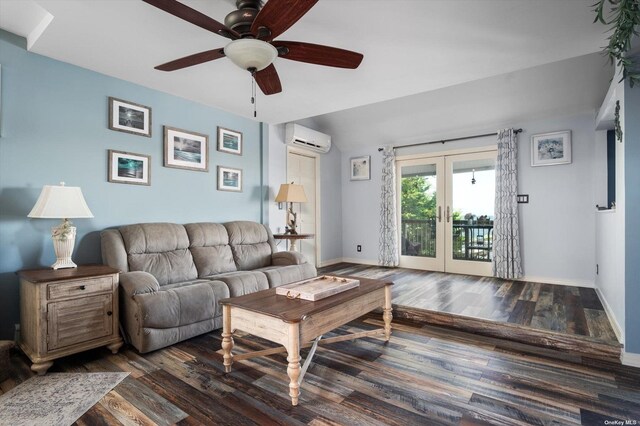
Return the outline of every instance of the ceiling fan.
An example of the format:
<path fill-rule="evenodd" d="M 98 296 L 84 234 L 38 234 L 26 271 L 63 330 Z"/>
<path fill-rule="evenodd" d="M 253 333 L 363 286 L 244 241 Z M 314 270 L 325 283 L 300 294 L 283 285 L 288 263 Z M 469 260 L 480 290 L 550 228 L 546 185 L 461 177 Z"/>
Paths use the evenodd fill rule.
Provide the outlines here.
<path fill-rule="evenodd" d="M 315 5 L 318 0 L 269 0 L 261 7 L 261 0 L 236 0 L 237 9 L 226 16 L 223 24 L 175 0 L 142 0 L 147 3 L 195 25 L 232 40 L 224 47 L 193 54 L 155 67 L 163 71 L 174 71 L 221 58 L 226 56 L 239 67 L 249 71 L 265 96 L 282 92 L 280 80 L 273 63 L 276 57 L 325 66 L 354 69 L 359 66 L 363 58 L 362 54 L 334 47 L 294 41 L 273 40 L 293 25 Z"/>

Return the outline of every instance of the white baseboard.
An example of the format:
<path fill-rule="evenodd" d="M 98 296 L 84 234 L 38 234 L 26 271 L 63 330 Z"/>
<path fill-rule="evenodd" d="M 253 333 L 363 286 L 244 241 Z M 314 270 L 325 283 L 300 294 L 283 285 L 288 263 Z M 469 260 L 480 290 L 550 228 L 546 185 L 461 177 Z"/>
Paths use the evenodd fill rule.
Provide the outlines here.
<path fill-rule="evenodd" d="M 347 263 L 351 263 L 367 265 L 378 266 L 378 261 L 376 260 L 365 259 L 353 258 L 342 258 L 342 261 Z"/>
<path fill-rule="evenodd" d="M 614 315 L 613 311 L 610 306 L 600 289 L 596 287 L 595 289 L 597 294 L 599 298 L 602 303 L 608 318 L 609 319 L 615 334 L 619 341 L 624 344 L 624 335 L 615 315 Z"/>
<path fill-rule="evenodd" d="M 622 364 L 625 365 L 640 368 L 640 354 L 636 353 L 631 353 L 623 351 L 622 354 Z"/>
<path fill-rule="evenodd" d="M 326 260 L 328 261 L 323 261 L 319 263 L 318 267 L 325 267 L 334 265 L 343 262 L 343 259 L 341 258 L 335 258 L 337 259 Z"/>
<path fill-rule="evenodd" d="M 540 283 L 561 285 L 568 286 L 580 287 L 595 288 L 595 281 L 572 279 L 560 279 L 548 277 L 522 276 L 524 277 L 519 278 L 518 281 L 526 281 Z"/>

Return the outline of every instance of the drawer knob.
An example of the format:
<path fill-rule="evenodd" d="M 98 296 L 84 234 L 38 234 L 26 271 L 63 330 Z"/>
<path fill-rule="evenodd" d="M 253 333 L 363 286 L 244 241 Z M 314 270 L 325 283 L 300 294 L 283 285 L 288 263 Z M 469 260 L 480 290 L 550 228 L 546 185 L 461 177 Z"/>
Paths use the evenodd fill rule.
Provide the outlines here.
<path fill-rule="evenodd" d="M 85 285 L 81 285 L 80 288 L 80 290 L 85 290 L 86 288 L 86 286 Z"/>
<path fill-rule="evenodd" d="M 107 315 L 110 316 L 112 315 L 112 311 L 107 311 Z"/>

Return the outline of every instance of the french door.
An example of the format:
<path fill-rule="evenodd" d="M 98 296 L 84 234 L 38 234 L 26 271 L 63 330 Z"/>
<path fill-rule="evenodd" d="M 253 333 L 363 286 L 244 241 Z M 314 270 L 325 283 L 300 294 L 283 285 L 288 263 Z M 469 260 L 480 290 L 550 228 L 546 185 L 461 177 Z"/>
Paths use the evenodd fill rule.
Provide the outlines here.
<path fill-rule="evenodd" d="M 492 272 L 491 262 L 492 258 L 496 151 L 489 151 L 397 161 L 397 178 L 400 266 L 410 268 L 477 275 L 490 276 Z"/>

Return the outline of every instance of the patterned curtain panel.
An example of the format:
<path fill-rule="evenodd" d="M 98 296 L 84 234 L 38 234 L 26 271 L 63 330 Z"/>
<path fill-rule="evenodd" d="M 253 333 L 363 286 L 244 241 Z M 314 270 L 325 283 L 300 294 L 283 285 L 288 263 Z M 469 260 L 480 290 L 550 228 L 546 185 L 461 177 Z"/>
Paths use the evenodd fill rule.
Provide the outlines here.
<path fill-rule="evenodd" d="M 498 149 L 496 169 L 495 206 L 494 232 L 493 239 L 493 273 L 496 277 L 508 279 L 515 279 L 522 276 L 522 272 L 519 233 L 519 224 L 517 198 L 517 134 L 511 129 L 506 129 L 498 132 Z"/>
<path fill-rule="evenodd" d="M 399 263 L 397 237 L 396 188 L 395 169 L 395 153 L 392 147 L 384 147 L 383 154 L 382 183 L 381 187 L 380 224 L 379 257 L 378 261 L 381 266 L 396 267 Z"/>

